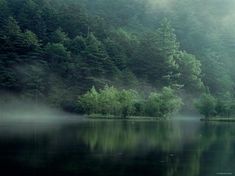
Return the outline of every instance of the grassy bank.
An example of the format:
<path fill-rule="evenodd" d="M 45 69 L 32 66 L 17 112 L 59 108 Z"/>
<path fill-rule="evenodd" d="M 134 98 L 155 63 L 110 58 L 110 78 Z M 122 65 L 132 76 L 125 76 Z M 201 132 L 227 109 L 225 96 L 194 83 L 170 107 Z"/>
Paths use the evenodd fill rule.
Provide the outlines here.
<path fill-rule="evenodd" d="M 230 118 L 229 116 L 229 118 L 221 117 L 214 117 L 212 118 L 201 118 L 201 121 L 211 121 L 226 122 L 235 122 L 235 117 Z"/>
<path fill-rule="evenodd" d="M 125 117 L 121 116 L 108 115 L 96 114 L 92 114 L 90 115 L 86 115 L 87 118 L 94 119 L 113 119 L 128 120 L 165 120 L 169 118 L 158 117 L 154 117 L 142 116 L 129 116 Z"/>

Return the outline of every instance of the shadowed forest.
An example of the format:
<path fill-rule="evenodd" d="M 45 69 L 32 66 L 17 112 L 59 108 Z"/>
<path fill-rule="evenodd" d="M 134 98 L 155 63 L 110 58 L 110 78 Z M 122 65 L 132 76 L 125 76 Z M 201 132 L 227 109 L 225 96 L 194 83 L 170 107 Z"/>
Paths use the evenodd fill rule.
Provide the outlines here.
<path fill-rule="evenodd" d="M 176 105 L 184 104 L 184 110 L 189 111 L 194 109 L 194 103 L 201 113 L 207 117 L 216 115 L 229 116 L 233 113 L 235 106 L 233 102 L 235 77 L 234 64 L 235 14 L 233 9 L 235 5 L 235 1 L 201 0 L 164 0 L 131 0 L 127 1 L 123 0 L 36 0 L 0 0 L 0 89 L 3 94 L 9 93 L 18 96 L 23 99 L 30 99 L 36 102 L 43 102 L 70 112 L 111 114 L 159 116 L 168 114 L 180 108 Z M 84 101 L 85 94 L 102 92 L 106 89 L 106 100 L 100 100 L 97 106 L 90 103 L 95 101 L 91 98 Z M 173 98 L 174 102 L 170 104 L 167 110 L 160 109 L 166 106 L 162 101 L 161 92 L 167 89 L 169 93 L 164 100 Z M 152 106 L 157 115 L 146 110 L 144 104 L 153 99 Z M 113 113 L 118 107 L 114 103 L 126 104 L 119 113 Z M 100 109 L 101 104 L 107 104 L 111 99 L 113 103 L 105 110 Z M 118 91 L 125 91 L 119 94 L 112 95 L 114 89 Z M 202 96 L 195 104 L 194 98 Z M 137 94 L 138 98 L 130 98 Z M 114 101 L 115 97 L 120 97 Z"/>

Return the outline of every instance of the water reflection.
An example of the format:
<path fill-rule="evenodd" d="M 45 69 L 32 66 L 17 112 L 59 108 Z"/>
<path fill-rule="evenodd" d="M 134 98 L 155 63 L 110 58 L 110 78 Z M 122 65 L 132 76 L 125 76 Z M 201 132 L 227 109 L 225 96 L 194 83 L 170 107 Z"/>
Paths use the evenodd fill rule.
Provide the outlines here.
<path fill-rule="evenodd" d="M 136 175 L 183 176 L 209 176 L 224 173 L 235 173 L 234 164 L 235 163 L 234 150 L 235 124 L 221 123 L 202 123 L 195 121 L 180 120 L 180 121 L 145 122 L 141 121 L 89 121 L 80 123 L 49 125 L 43 124 L 33 125 L 25 124 L 0 126 L 0 163 L 3 169 L 2 172 L 8 172 L 9 174 L 26 175 L 59 175 L 63 176 L 72 175 L 100 175 L 105 176 L 112 175 Z"/>
<path fill-rule="evenodd" d="M 156 122 L 120 121 L 109 121 L 99 122 L 95 121 L 88 124 L 85 129 L 78 130 L 78 138 L 88 145 L 92 151 L 99 150 L 105 153 L 110 152 L 126 152 L 130 153 L 143 152 L 147 152 L 150 150 L 160 150 L 165 152 L 179 149 L 180 145 L 180 141 L 182 133 L 180 127 L 170 121 L 166 122 Z M 86 129 L 89 128 L 89 130 Z"/>

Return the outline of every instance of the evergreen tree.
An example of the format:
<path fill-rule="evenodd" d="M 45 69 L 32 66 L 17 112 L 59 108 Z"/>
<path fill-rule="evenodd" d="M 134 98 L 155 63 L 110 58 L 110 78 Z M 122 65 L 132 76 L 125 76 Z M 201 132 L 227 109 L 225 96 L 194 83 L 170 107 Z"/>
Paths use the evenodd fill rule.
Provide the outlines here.
<path fill-rule="evenodd" d="M 115 71 L 115 68 L 108 55 L 104 47 L 100 41 L 99 41 L 91 32 L 86 39 L 86 48 L 84 53 L 85 59 L 85 64 L 86 62 L 89 66 L 89 69 L 92 76 L 96 76 L 101 77 L 106 75 L 111 74 Z"/>
<path fill-rule="evenodd" d="M 178 84 L 179 83 L 175 81 L 179 76 L 179 44 L 177 40 L 176 41 L 176 36 L 174 32 L 174 30 L 171 26 L 169 21 L 165 18 L 161 23 L 160 27 L 157 31 L 156 38 L 156 44 L 159 54 L 160 59 L 159 62 L 162 62 L 161 69 L 161 76 L 166 85 Z"/>

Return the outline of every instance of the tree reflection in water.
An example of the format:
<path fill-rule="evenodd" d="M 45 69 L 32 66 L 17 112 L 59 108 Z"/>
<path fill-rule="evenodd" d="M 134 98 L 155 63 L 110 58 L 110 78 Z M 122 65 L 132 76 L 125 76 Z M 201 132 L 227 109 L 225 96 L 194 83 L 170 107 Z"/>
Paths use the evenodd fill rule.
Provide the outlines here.
<path fill-rule="evenodd" d="M 26 124 L 11 126 L 0 126 L 0 147 L 1 163 L 2 169 L 10 174 L 17 173 L 20 175 L 30 174 L 43 175 L 108 175 L 136 175 L 183 176 L 211 176 L 217 173 L 232 173 L 235 171 L 233 166 L 235 162 L 234 151 L 235 124 L 223 123 L 202 123 L 188 120 L 174 121 L 125 121 L 116 120 L 112 121 L 91 121 L 74 124 L 48 126 L 44 124 L 34 126 Z"/>

